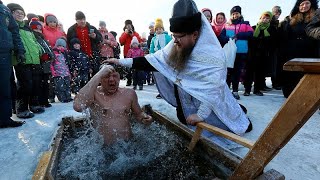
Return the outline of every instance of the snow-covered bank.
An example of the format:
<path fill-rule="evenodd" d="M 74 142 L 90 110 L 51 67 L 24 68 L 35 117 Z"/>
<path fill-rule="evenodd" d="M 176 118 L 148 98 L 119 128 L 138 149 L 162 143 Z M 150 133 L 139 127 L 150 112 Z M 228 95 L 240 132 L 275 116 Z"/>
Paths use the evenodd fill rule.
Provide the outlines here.
<path fill-rule="evenodd" d="M 14 179 L 16 180 L 31 179 L 38 162 L 39 158 L 44 151 L 48 150 L 55 132 L 62 117 L 71 115 L 76 116 L 82 115 L 72 110 L 72 103 L 53 103 L 51 108 L 47 108 L 45 113 L 38 115 L 31 119 L 26 120 L 26 124 L 21 127 L 15 128 L 0 129 L 0 180 Z M 268 165 L 267 169 L 273 168 L 284 174 L 287 179 L 297 179 L 295 180 L 306 179 L 315 180 L 320 179 L 320 145 L 319 141 L 320 137 L 320 116 L 317 112 L 311 118 L 302 128 Z M 245 137 L 252 140 L 256 140 L 286 99 L 281 95 L 281 91 L 274 90 L 267 93 L 262 97 L 253 95 L 246 97 L 241 95 L 241 99 L 239 102 L 247 107 L 249 116 L 253 123 L 253 131 L 245 135 Z M 175 109 L 166 103 L 164 100 L 154 98 L 158 93 L 155 86 L 144 86 L 144 91 L 137 91 L 139 98 L 140 105 L 149 104 L 155 109 L 165 114 L 171 118 L 177 119 L 175 116 Z M 247 151 L 244 147 L 235 151 L 243 156 Z M 125 82 L 121 82 L 121 86 L 125 86 Z M 16 116 L 12 116 L 16 119 Z"/>

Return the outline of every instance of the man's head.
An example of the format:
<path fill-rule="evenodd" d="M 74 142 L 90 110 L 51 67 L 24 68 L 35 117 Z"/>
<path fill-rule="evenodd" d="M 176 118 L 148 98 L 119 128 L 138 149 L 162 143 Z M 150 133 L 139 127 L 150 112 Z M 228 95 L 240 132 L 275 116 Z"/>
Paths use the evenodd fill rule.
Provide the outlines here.
<path fill-rule="evenodd" d="M 75 17 L 77 25 L 81 27 L 85 27 L 86 25 L 86 18 L 83 12 L 79 11 L 77 11 L 75 15 Z"/>
<path fill-rule="evenodd" d="M 109 95 L 116 93 L 119 87 L 120 79 L 120 74 L 114 70 L 110 73 L 101 77 L 101 86 L 104 92 L 108 94 Z M 105 68 L 102 66 L 110 66 L 108 65 L 102 65 L 100 69 Z"/>
<path fill-rule="evenodd" d="M 15 20 L 19 22 L 23 22 L 23 20 L 26 14 L 25 13 L 24 9 L 19 4 L 13 3 L 9 3 L 7 6 L 11 11 Z"/>
<path fill-rule="evenodd" d="M 190 55 L 200 35 L 200 29 L 202 24 L 201 19 L 201 14 L 198 10 L 196 4 L 191 0 L 180 0 L 176 2 L 173 8 L 172 18 L 170 18 L 170 30 L 172 34 L 174 41 L 174 45 L 169 55 L 168 64 L 174 68 L 179 71 L 183 70 L 187 62 L 187 59 Z"/>
<path fill-rule="evenodd" d="M 279 6 L 274 6 L 272 9 L 273 17 L 274 15 L 275 20 L 278 20 L 282 12 L 281 7 Z"/>

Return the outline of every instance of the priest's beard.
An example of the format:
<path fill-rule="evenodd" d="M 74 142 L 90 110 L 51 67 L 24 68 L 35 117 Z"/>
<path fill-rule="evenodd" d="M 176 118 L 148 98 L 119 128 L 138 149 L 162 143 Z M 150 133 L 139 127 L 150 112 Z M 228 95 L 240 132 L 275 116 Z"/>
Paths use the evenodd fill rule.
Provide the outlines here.
<path fill-rule="evenodd" d="M 187 63 L 187 60 L 191 53 L 194 47 L 195 46 L 191 45 L 188 47 L 184 48 L 180 50 L 177 49 L 177 45 L 174 45 L 170 53 L 169 54 L 169 59 L 167 61 L 168 65 L 172 67 L 179 72 L 183 70 L 185 67 Z"/>

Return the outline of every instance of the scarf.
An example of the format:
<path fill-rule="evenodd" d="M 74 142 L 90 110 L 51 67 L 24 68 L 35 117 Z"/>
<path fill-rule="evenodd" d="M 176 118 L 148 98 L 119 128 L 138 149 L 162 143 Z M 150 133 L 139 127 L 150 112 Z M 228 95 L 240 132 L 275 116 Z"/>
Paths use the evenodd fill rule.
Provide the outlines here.
<path fill-rule="evenodd" d="M 223 28 L 225 27 L 226 19 L 225 19 L 223 23 L 219 24 L 216 22 L 216 18 L 213 22 L 213 24 L 214 30 L 217 36 L 219 36 Z"/>
<path fill-rule="evenodd" d="M 266 37 L 270 36 L 270 32 L 269 34 L 268 29 L 270 25 L 270 23 L 265 23 L 267 24 L 263 23 L 258 23 L 254 32 L 253 37 L 258 37 L 262 29 L 264 32 L 264 36 Z"/>

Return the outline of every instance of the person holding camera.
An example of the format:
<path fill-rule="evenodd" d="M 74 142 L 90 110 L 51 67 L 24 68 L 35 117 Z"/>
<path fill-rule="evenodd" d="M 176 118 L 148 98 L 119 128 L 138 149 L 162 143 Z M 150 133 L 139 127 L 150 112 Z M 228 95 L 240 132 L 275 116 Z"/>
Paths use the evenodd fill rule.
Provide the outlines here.
<path fill-rule="evenodd" d="M 92 72 L 90 72 L 91 76 L 91 77 L 96 73 L 99 71 L 100 63 L 100 59 L 99 46 L 102 41 L 102 36 L 100 32 L 93 26 L 86 21 L 86 17 L 84 13 L 80 11 L 77 11 L 75 15 L 76 23 L 69 28 L 67 32 L 67 41 L 68 47 L 71 47 L 71 40 L 74 38 L 78 38 L 80 41 L 81 49 L 85 54 L 89 56 L 91 67 L 92 65 Z"/>
<path fill-rule="evenodd" d="M 136 32 L 135 31 L 134 27 L 131 20 L 126 20 L 125 23 L 125 25 L 123 29 L 124 32 L 122 34 L 119 39 L 121 46 L 124 46 L 123 54 L 124 58 L 126 58 L 131 45 L 131 42 L 134 36 L 138 38 L 139 43 L 141 43 L 141 39 L 140 35 Z M 131 69 L 129 69 L 126 76 L 127 80 L 127 84 L 125 85 L 130 86 L 132 83 L 132 76 Z"/>
<path fill-rule="evenodd" d="M 103 41 L 100 43 L 100 49 L 101 61 L 111 58 L 114 58 L 114 55 L 113 48 L 117 46 L 118 44 L 116 41 L 114 36 L 110 33 L 106 27 L 106 23 L 104 21 L 100 21 L 99 24 L 99 32 L 101 33 Z"/>

